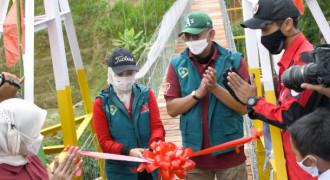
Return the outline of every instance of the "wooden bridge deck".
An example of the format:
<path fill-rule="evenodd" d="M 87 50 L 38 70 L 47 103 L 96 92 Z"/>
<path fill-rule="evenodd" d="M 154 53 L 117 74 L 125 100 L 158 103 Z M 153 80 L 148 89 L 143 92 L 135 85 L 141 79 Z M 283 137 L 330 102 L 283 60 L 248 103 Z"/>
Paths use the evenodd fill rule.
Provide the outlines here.
<path fill-rule="evenodd" d="M 225 33 L 220 6 L 219 0 L 194 0 L 192 6 L 191 11 L 199 11 L 207 13 L 211 18 L 213 22 L 213 26 L 215 30 L 215 38 L 214 40 L 222 46 L 227 48 L 227 43 Z M 166 108 L 166 103 L 164 97 L 164 93 L 166 85 L 166 78 L 164 81 L 159 93 L 157 101 L 160 111 L 161 118 L 166 131 L 166 135 L 165 139 L 166 141 L 175 143 L 178 147 L 182 147 L 181 140 L 181 134 L 179 129 L 179 125 L 180 121 L 178 116 L 174 118 L 168 115 Z M 173 56 L 180 54 L 187 47 L 184 41 L 180 38 L 174 54 Z M 246 163 L 249 177 L 247 178 L 252 180 L 251 169 L 247 151 L 246 150 L 247 159 Z"/>

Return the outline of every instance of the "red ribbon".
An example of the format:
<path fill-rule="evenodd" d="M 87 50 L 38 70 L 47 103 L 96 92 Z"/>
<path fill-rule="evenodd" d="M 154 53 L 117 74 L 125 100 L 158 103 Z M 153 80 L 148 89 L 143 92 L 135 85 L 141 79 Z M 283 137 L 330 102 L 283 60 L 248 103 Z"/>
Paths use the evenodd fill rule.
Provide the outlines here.
<path fill-rule="evenodd" d="M 151 159 L 146 159 L 133 157 L 122 155 L 106 153 L 93 152 L 87 151 L 80 151 L 80 154 L 78 155 L 89 157 L 103 159 L 107 159 L 124 161 L 137 162 L 153 162 L 153 160 Z M 81 176 L 82 170 L 81 164 L 76 174 L 75 173 L 75 177 L 77 177 Z M 63 152 L 68 152 L 71 146 L 69 145 L 68 144 L 67 148 L 62 151 Z M 79 156 L 77 160 L 75 163 L 76 165 L 80 160 Z M 78 147 L 74 146 L 73 147 L 75 149 L 76 148 L 80 149 Z"/>
<path fill-rule="evenodd" d="M 252 135 L 248 137 L 245 137 L 231 141 L 215 146 L 209 148 L 196 152 L 191 156 L 188 157 L 190 157 L 207 154 L 226 149 L 234 147 L 236 147 L 236 152 L 239 153 L 239 146 L 243 145 L 247 143 L 250 143 L 255 140 L 260 138 L 260 135 L 261 137 L 263 133 L 262 130 L 258 132 L 257 129 L 253 128 L 251 128 Z"/>
<path fill-rule="evenodd" d="M 80 151 L 80 155 L 85 156 L 97 158 L 119 160 L 129 161 L 142 162 L 138 168 L 131 169 L 132 172 L 142 172 L 146 169 L 148 173 L 149 173 L 159 168 L 159 174 L 158 179 L 162 178 L 164 180 L 174 180 L 176 176 L 183 180 L 187 175 L 186 170 L 191 170 L 195 167 L 195 163 L 191 160 L 187 158 L 202 155 L 215 152 L 234 147 L 236 147 L 236 151 L 239 152 L 238 147 L 245 144 L 253 141 L 260 138 L 262 135 L 262 131 L 258 132 L 256 128 L 251 128 L 252 136 L 240 138 L 229 142 L 205 149 L 194 153 L 191 147 L 186 149 L 182 147 L 178 148 L 174 143 L 158 141 L 151 144 L 150 147 L 153 151 L 145 150 L 143 154 L 145 159 L 113 154 L 84 151 Z M 76 177 L 81 176 L 81 166 L 75 176 Z M 71 146 L 69 146 L 62 152 L 67 152 Z M 76 164 L 80 161 L 79 157 Z"/>
<path fill-rule="evenodd" d="M 151 163 L 141 163 L 138 168 L 131 169 L 132 172 L 142 172 L 146 169 L 148 173 L 149 173 L 158 168 L 159 168 L 159 174 L 158 179 L 162 178 L 164 180 L 174 180 L 176 176 L 182 179 L 186 177 L 187 175 L 186 169 L 191 171 L 195 167 L 195 163 L 191 160 L 187 158 L 194 154 L 192 148 L 184 149 L 186 148 L 179 148 L 174 144 L 170 142 L 165 142 L 159 141 L 151 144 L 150 147 L 153 151 L 145 150 L 143 154 L 145 158 L 153 159 L 155 161 Z"/>
<path fill-rule="evenodd" d="M 260 138 L 262 135 L 262 131 L 258 132 L 256 128 L 251 128 L 252 136 L 240 138 L 229 142 L 212 147 L 199 151 L 194 153 L 190 147 L 187 149 L 183 148 L 179 148 L 174 144 L 170 142 L 162 142 L 160 141 L 152 143 L 150 147 L 154 152 L 148 150 L 144 151 L 143 156 L 146 158 L 153 159 L 155 162 L 147 163 L 145 162 L 140 164 L 140 166 L 136 169 L 131 169 L 132 172 L 142 172 L 146 169 L 148 173 L 158 168 L 159 168 L 159 174 L 158 179 L 162 178 L 164 180 L 175 180 L 175 175 L 181 179 L 184 179 L 187 175 L 186 169 L 191 171 L 194 167 L 195 163 L 187 158 L 202 155 L 226 149 L 233 147 L 236 147 L 237 154 L 239 152 L 238 147 L 245 144 L 253 141 Z"/>

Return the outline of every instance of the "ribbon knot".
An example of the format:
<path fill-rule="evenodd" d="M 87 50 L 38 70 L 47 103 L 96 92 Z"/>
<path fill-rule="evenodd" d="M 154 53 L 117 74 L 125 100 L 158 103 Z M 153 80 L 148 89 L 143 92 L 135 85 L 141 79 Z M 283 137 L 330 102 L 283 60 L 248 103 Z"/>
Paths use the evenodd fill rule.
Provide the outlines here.
<path fill-rule="evenodd" d="M 146 159 L 150 159 L 154 160 L 148 163 L 146 162 L 140 164 L 140 166 L 136 169 L 131 169 L 132 172 L 141 172 L 145 170 L 149 173 L 158 168 L 159 168 L 159 174 L 158 179 L 163 178 L 161 179 L 175 180 L 175 175 L 181 179 L 186 178 L 187 174 L 186 170 L 192 170 L 195 166 L 194 162 L 187 158 L 193 155 L 193 150 L 190 148 L 184 149 L 186 148 L 178 148 L 174 143 L 170 142 L 165 142 L 159 141 L 151 144 L 150 147 L 153 151 L 148 150 L 144 151 L 143 155 Z"/>

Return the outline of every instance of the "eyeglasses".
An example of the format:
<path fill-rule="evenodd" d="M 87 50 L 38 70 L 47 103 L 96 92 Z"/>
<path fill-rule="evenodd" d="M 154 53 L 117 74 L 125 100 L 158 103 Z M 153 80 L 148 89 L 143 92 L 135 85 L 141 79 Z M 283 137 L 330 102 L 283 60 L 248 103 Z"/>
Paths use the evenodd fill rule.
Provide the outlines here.
<path fill-rule="evenodd" d="M 199 37 L 202 37 L 205 32 L 209 32 L 211 30 L 205 30 L 207 31 L 203 31 L 199 34 L 193 34 L 185 33 L 182 37 L 185 42 L 190 41 L 190 39 L 195 40 L 193 41 L 198 40 L 201 38 Z"/>

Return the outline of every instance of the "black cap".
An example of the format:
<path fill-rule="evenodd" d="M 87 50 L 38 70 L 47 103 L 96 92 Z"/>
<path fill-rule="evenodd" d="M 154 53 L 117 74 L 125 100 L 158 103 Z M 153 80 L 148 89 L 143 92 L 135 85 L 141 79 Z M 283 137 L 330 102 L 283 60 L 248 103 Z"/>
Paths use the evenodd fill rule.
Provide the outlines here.
<path fill-rule="evenodd" d="M 114 50 L 114 51 L 111 55 L 108 61 L 108 66 L 112 68 L 112 69 L 116 74 L 129 70 L 139 71 L 139 69 L 136 65 L 136 63 L 133 55 L 131 51 L 125 48 L 118 48 Z"/>
<path fill-rule="evenodd" d="M 240 25 L 244 28 L 256 29 L 260 29 L 264 27 L 267 24 L 271 23 L 275 20 L 280 20 L 288 18 L 288 17 L 295 18 L 300 16 L 300 12 L 299 11 L 295 5 L 292 0 L 259 0 L 257 4 L 253 4 L 253 9 L 254 17 L 250 19 L 245 21 Z"/>

